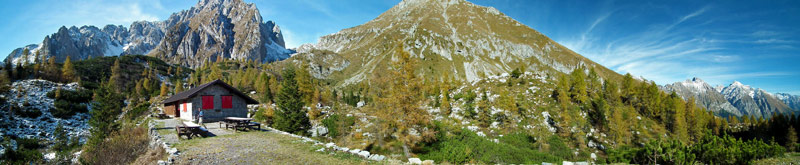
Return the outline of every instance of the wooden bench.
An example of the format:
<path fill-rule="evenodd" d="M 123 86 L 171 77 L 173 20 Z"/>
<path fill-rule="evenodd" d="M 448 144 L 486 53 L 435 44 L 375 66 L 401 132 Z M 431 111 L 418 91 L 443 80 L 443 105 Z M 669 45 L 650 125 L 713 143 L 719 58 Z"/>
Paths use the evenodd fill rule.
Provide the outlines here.
<path fill-rule="evenodd" d="M 200 125 L 194 123 L 188 122 L 181 122 L 181 124 L 176 126 L 175 126 L 178 137 L 180 139 L 181 136 L 185 136 L 189 139 L 190 139 L 194 136 L 196 136 L 200 137 L 201 133 L 203 132 L 201 128 L 200 130 Z"/>

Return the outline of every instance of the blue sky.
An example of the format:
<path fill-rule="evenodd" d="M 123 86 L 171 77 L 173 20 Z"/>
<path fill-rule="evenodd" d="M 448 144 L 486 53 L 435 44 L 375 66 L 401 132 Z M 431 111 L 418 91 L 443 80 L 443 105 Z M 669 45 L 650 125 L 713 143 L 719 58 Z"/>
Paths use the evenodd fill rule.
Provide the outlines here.
<path fill-rule="evenodd" d="M 536 0 L 532 1 L 508 0 L 473 0 L 476 4 L 494 7 L 513 18 L 541 32 L 554 40 L 591 59 L 620 73 L 632 73 L 663 84 L 699 77 L 713 85 L 728 85 L 734 80 L 772 92 L 800 93 L 800 1 L 637 1 Z M 4 58 L 13 49 L 27 44 L 40 43 L 44 36 L 53 33 L 62 25 L 69 26 L 119 24 L 127 26 L 134 20 L 164 20 L 172 13 L 189 8 L 197 1 L 177 0 L 93 0 L 71 1 L 54 0 L 32 1 L 4 1 L 0 3 L 0 22 L 4 23 L 0 28 L 3 38 L 0 42 L 0 58 Z M 315 43 L 318 37 L 367 22 L 397 4 L 400 0 L 370 0 L 348 1 L 300 0 L 287 1 L 245 0 L 256 4 L 265 20 L 274 20 L 282 28 L 288 47 L 295 47 L 305 43 Z"/>

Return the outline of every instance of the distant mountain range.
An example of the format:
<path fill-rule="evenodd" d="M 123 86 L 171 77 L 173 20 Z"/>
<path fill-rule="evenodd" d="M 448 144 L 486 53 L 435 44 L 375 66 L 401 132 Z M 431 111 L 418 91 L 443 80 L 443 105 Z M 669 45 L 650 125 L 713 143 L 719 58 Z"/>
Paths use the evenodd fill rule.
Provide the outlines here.
<path fill-rule="evenodd" d="M 39 53 L 40 62 L 53 56 L 57 62 L 63 62 L 69 55 L 72 60 L 79 60 L 93 57 L 138 54 L 154 56 L 171 63 L 191 67 L 197 67 L 208 61 L 214 61 L 220 56 L 225 59 L 248 60 L 266 62 L 286 59 L 294 52 L 285 48 L 285 43 L 280 28 L 272 21 L 262 22 L 262 18 L 255 5 L 246 3 L 241 0 L 201 0 L 194 7 L 173 14 L 167 19 L 163 21 L 138 21 L 133 23 L 127 28 L 120 25 L 107 25 L 101 29 L 95 26 L 69 27 L 62 26 L 56 33 L 46 36 L 41 44 L 32 44 L 13 50 L 4 61 L 14 64 L 23 63 L 32 63 Z"/>
<path fill-rule="evenodd" d="M 774 114 L 788 114 L 800 110 L 800 96 L 793 95 L 782 93 L 773 94 L 759 88 L 754 88 L 736 81 L 727 86 L 721 86 L 713 87 L 698 77 L 681 82 L 676 82 L 662 86 L 662 90 L 669 92 L 674 92 L 687 100 L 691 97 L 695 98 L 697 105 L 702 106 L 720 116 L 741 116 L 745 115 L 757 117 L 770 117 Z"/>

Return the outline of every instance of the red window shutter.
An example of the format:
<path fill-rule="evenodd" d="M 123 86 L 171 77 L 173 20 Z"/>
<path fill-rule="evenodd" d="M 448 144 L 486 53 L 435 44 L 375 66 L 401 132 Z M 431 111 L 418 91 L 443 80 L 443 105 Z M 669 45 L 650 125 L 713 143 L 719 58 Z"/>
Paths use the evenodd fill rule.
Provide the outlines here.
<path fill-rule="evenodd" d="M 187 105 L 185 101 L 182 103 L 183 108 L 183 112 L 187 112 Z"/>
<path fill-rule="evenodd" d="M 214 107 L 213 96 L 202 96 L 202 109 L 213 109 Z"/>
<path fill-rule="evenodd" d="M 223 96 L 221 97 L 222 103 L 222 108 L 224 109 L 228 109 L 232 108 L 232 96 Z"/>

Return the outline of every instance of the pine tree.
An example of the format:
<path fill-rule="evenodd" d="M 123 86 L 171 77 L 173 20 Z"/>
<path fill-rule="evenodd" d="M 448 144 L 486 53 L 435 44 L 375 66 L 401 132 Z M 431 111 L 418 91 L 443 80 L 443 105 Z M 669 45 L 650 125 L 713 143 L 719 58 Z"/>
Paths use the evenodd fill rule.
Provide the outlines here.
<path fill-rule="evenodd" d="M 95 146 L 103 142 L 106 136 L 110 134 L 120 126 L 115 122 L 116 116 L 120 114 L 123 106 L 124 97 L 113 90 L 108 88 L 107 84 L 103 84 L 99 89 L 95 90 L 94 97 L 93 95 L 94 100 L 92 104 L 92 111 L 88 112 L 91 114 L 89 121 L 91 136 L 87 142 L 89 146 Z"/>
<path fill-rule="evenodd" d="M 786 145 L 788 149 L 788 151 L 796 151 L 798 137 L 796 131 L 793 126 L 789 126 L 786 137 Z"/>
<path fill-rule="evenodd" d="M 283 71 L 283 75 L 284 79 L 281 83 L 281 89 L 277 96 L 277 104 L 278 108 L 275 112 L 275 117 L 273 125 L 276 129 L 296 134 L 306 135 L 311 126 L 309 120 L 303 107 L 305 104 L 302 99 L 302 95 L 298 90 L 298 84 L 295 78 L 296 74 L 295 69 L 291 66 Z"/>
<path fill-rule="evenodd" d="M 9 81 L 13 81 L 15 80 L 13 76 L 13 71 L 11 62 L 6 62 L 5 65 L 4 69 L 5 73 L 6 76 Z"/>
<path fill-rule="evenodd" d="M 24 65 L 22 62 L 18 62 L 15 69 L 14 79 L 19 80 L 26 79 L 27 74 L 25 70 Z"/>
<path fill-rule="evenodd" d="M 168 88 L 166 83 L 164 82 L 162 82 L 160 89 L 160 95 L 158 96 L 162 96 L 162 97 L 167 95 Z"/>

